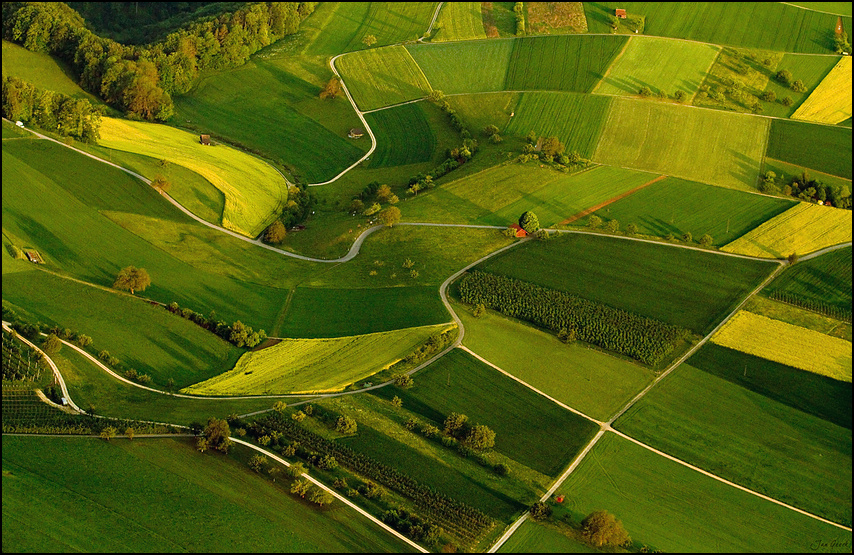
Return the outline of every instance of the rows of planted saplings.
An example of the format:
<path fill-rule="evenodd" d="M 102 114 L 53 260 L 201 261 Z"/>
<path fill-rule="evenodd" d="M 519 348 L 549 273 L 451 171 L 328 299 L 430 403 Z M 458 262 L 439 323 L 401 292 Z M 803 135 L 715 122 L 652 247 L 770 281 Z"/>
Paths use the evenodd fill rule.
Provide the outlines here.
<path fill-rule="evenodd" d="M 366 455 L 333 441 L 328 440 L 304 428 L 292 419 L 281 413 L 274 412 L 252 422 L 247 431 L 256 438 L 276 432 L 282 436 L 299 443 L 303 447 L 334 458 L 339 464 L 388 488 L 412 500 L 425 516 L 435 520 L 444 528 L 465 539 L 473 539 L 492 526 L 493 522 L 491 518 L 477 509 L 451 498 L 389 466 L 383 464 Z"/>
<path fill-rule="evenodd" d="M 481 304 L 511 317 L 527 321 L 543 327 L 614 352 L 622 354 L 649 365 L 655 365 L 673 351 L 676 342 L 688 334 L 687 330 L 646 317 L 513 278 L 476 271 L 465 275 L 458 284 L 462 302 L 476 306 Z"/>
<path fill-rule="evenodd" d="M 41 355 L 30 348 L 21 342 L 14 340 L 11 335 L 4 330 L 2 334 L 2 375 L 4 381 L 8 381 L 37 380 L 42 370 L 40 363 Z"/>

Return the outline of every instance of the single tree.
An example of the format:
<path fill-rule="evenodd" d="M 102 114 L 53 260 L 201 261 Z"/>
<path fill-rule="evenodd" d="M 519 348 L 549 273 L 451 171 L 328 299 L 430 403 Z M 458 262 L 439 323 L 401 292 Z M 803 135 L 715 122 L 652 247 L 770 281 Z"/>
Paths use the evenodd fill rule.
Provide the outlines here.
<path fill-rule="evenodd" d="M 309 496 L 310 501 L 322 507 L 323 505 L 328 504 L 332 502 L 334 498 L 330 493 L 325 490 L 318 488 L 311 492 Z"/>
<path fill-rule="evenodd" d="M 377 189 L 376 196 L 377 200 L 381 202 L 388 202 L 393 195 L 393 194 L 389 186 L 384 184 Z"/>
<path fill-rule="evenodd" d="M 391 227 L 395 224 L 399 222 L 401 218 L 401 213 L 400 209 L 395 206 L 391 206 L 379 212 L 378 217 L 379 221 L 383 223 L 387 227 Z"/>
<path fill-rule="evenodd" d="M 282 242 L 286 236 L 287 231 L 283 223 L 277 219 L 268 226 L 264 234 L 264 242 L 272 244 L 278 244 Z"/>
<path fill-rule="evenodd" d="M 355 214 L 364 211 L 364 204 L 362 200 L 358 199 L 353 199 L 348 208 L 348 213 Z"/>
<path fill-rule="evenodd" d="M 629 223 L 626 227 L 626 232 L 630 235 L 635 235 L 638 231 L 638 226 L 634 223 Z"/>
<path fill-rule="evenodd" d="M 400 408 L 402 405 L 402 399 L 396 395 L 395 395 L 392 400 L 391 402 L 393 406 Z"/>
<path fill-rule="evenodd" d="M 134 440 L 133 439 L 135 435 L 135 430 L 131 427 L 126 428 L 126 429 L 124 433 L 126 437 L 130 440 Z"/>
<path fill-rule="evenodd" d="M 278 413 L 282 415 L 287 407 L 287 403 L 283 401 L 278 401 L 274 404 L 273 409 Z"/>
<path fill-rule="evenodd" d="M 474 317 L 478 318 L 483 315 L 486 311 L 486 306 L 482 303 L 478 303 L 474 308 L 472 314 Z"/>
<path fill-rule="evenodd" d="M 266 466 L 268 461 L 267 457 L 263 455 L 259 454 L 254 454 L 250 459 L 248 463 L 249 467 L 256 472 L 260 473 Z"/>
<path fill-rule="evenodd" d="M 712 236 L 708 234 L 704 234 L 699 240 L 700 245 L 707 248 L 712 246 L 713 240 Z"/>
<path fill-rule="evenodd" d="M 339 433 L 351 435 L 357 433 L 357 424 L 355 420 L 351 417 L 342 415 L 337 419 L 336 423 L 335 428 Z"/>
<path fill-rule="evenodd" d="M 483 134 L 488 137 L 489 137 L 496 134 L 500 131 L 498 127 L 493 124 L 491 124 L 486 126 L 483 130 Z"/>
<path fill-rule="evenodd" d="M 206 447 L 215 449 L 227 453 L 231 445 L 229 423 L 225 420 L 221 420 L 213 417 L 208 420 L 207 426 L 203 430 L 202 435 L 206 441 Z"/>
<path fill-rule="evenodd" d="M 320 99 L 335 99 L 341 91 L 341 80 L 337 77 L 332 77 L 321 91 L 319 95 Z"/>
<path fill-rule="evenodd" d="M 542 155 L 554 157 L 563 154 L 565 150 L 565 146 L 556 136 L 550 136 L 544 140 L 541 146 Z"/>
<path fill-rule="evenodd" d="M 404 373 L 399 375 L 394 378 L 394 384 L 398 387 L 403 389 L 407 389 L 411 388 L 414 384 L 414 380 L 409 375 Z"/>
<path fill-rule="evenodd" d="M 689 232 L 687 232 L 682 235 L 682 240 L 687 243 L 691 243 L 693 240 L 692 234 Z"/>
<path fill-rule="evenodd" d="M 114 288 L 121 290 L 129 290 L 133 296 L 135 290 L 144 291 L 151 283 L 150 277 L 145 269 L 141 268 L 138 269 L 132 266 L 121 269 L 113 285 Z"/>
<path fill-rule="evenodd" d="M 792 82 L 792 76 L 791 72 L 785 69 L 782 69 L 777 72 L 775 76 L 776 80 L 787 86 Z"/>
<path fill-rule="evenodd" d="M 599 229 L 602 225 L 602 219 L 598 216 L 594 214 L 589 217 L 587 223 L 587 227 L 594 229 Z"/>
<path fill-rule="evenodd" d="M 103 428 L 100 434 L 100 437 L 108 441 L 116 436 L 117 430 L 112 426 L 108 426 Z"/>
<path fill-rule="evenodd" d="M 466 443 L 473 449 L 480 451 L 488 450 L 494 447 L 495 441 L 495 432 L 485 425 L 478 424 L 473 427 L 466 438 Z"/>
<path fill-rule="evenodd" d="M 370 47 L 377 43 L 377 39 L 374 35 L 370 34 L 364 36 L 362 40 L 363 43 L 368 47 Z"/>
<path fill-rule="evenodd" d="M 42 350 L 50 356 L 57 354 L 60 350 L 62 346 L 62 342 L 56 334 L 50 333 L 46 338 L 42 344 Z"/>
<path fill-rule="evenodd" d="M 544 520 L 549 518 L 552 513 L 551 507 L 547 504 L 543 502 L 537 502 L 531 506 L 530 511 L 531 517 L 535 520 Z"/>
<path fill-rule="evenodd" d="M 540 227 L 539 221 L 537 217 L 534 213 L 530 211 L 525 211 L 520 217 L 518 223 L 520 227 L 530 234 L 536 232 Z"/>
<path fill-rule="evenodd" d="M 681 90 L 677 90 L 674 94 L 674 99 L 678 102 L 682 103 L 681 102 L 685 101 L 688 97 L 687 93 Z"/>
<path fill-rule="evenodd" d="M 307 472 L 305 467 L 300 461 L 289 466 L 287 471 L 288 475 L 294 478 L 298 478 Z"/>
<path fill-rule="evenodd" d="M 776 93 L 772 90 L 767 90 L 762 93 L 761 97 L 764 101 L 768 102 L 772 102 L 776 100 Z"/>
<path fill-rule="evenodd" d="M 780 102 L 783 106 L 788 107 L 792 106 L 794 102 L 792 98 L 788 96 L 786 96 L 780 100 Z"/>
<path fill-rule="evenodd" d="M 446 418 L 444 425 L 444 433 L 450 436 L 459 438 L 460 437 L 464 437 L 467 431 L 468 426 L 467 422 L 469 418 L 464 414 L 460 414 L 453 412 Z"/>
<path fill-rule="evenodd" d="M 298 495 L 303 499 L 310 490 L 311 490 L 312 486 L 311 482 L 308 480 L 295 480 L 291 487 L 291 493 Z"/>
<path fill-rule="evenodd" d="M 582 522 L 582 534 L 586 541 L 596 547 L 611 546 L 617 547 L 629 543 L 631 539 L 620 521 L 613 515 L 605 511 L 595 511 L 586 517 Z"/>
<path fill-rule="evenodd" d="M 151 183 L 152 187 L 164 192 L 168 191 L 170 187 L 170 183 L 165 177 L 161 175 L 157 175 Z"/>
<path fill-rule="evenodd" d="M 800 93 L 804 93 L 808 90 L 806 86 L 802 80 L 795 80 L 795 81 L 791 83 L 791 89 L 796 92 Z"/>
<path fill-rule="evenodd" d="M 619 229 L 619 224 L 618 220 L 614 219 L 610 219 L 605 225 L 605 230 L 611 233 L 616 233 Z"/>

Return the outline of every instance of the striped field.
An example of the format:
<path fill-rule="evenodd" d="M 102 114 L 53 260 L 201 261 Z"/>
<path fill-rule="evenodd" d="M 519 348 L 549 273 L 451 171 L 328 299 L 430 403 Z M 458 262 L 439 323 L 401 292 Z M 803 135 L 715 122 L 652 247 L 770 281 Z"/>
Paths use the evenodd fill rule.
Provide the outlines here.
<path fill-rule="evenodd" d="M 438 29 L 432 41 L 457 41 L 477 39 L 486 39 L 481 13 L 481 2 L 446 2 L 443 6 L 434 28 Z"/>
<path fill-rule="evenodd" d="M 837 64 L 800 107 L 792 114 L 792 119 L 802 120 L 822 123 L 837 124 L 852 117 L 852 61 L 850 55 L 841 58 Z"/>
<path fill-rule="evenodd" d="M 719 330 L 711 339 L 713 343 L 790 366 L 843 381 L 852 382 L 852 346 L 851 342 L 816 331 L 745 311 L 740 311 Z"/>
<path fill-rule="evenodd" d="M 804 255 L 837 244 L 852 241 L 852 224 L 851 211 L 821 206 L 806 202 L 802 202 L 770 220 L 736 240 L 720 249 L 726 252 L 768 258 L 784 258 L 793 253 Z"/>
<path fill-rule="evenodd" d="M 335 64 L 360 110 L 367 111 L 424 97 L 430 92 L 431 88 L 420 68 L 403 46 L 391 46 L 351 53 L 338 59 Z"/>
<path fill-rule="evenodd" d="M 447 94 L 492 92 L 504 90 L 507 71 L 514 45 L 514 40 L 485 40 L 481 41 L 407 45 L 407 49 L 423 71 L 433 88 Z"/>

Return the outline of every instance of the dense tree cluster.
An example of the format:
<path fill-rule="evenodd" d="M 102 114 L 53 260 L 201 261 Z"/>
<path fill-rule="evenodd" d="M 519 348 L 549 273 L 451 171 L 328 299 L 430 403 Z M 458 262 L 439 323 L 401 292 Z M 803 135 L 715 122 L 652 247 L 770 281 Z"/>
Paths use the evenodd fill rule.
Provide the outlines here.
<path fill-rule="evenodd" d="M 556 332 L 560 330 L 574 330 L 577 339 L 632 358 L 649 365 L 655 365 L 673 350 L 675 342 L 687 335 L 688 331 L 672 325 L 558 291 L 508 277 L 476 271 L 463 277 L 459 284 L 461 299 L 465 303 L 474 305 L 481 304 L 510 316 L 536 324 Z"/>
<path fill-rule="evenodd" d="M 62 136 L 70 136 L 84 142 L 93 142 L 100 137 L 101 113 L 85 99 L 75 99 L 61 93 L 39 89 L 27 82 L 15 77 L 8 76 L 3 78 L 2 97 L 2 112 L 4 117 L 12 121 L 22 121 L 56 133 Z"/>
<path fill-rule="evenodd" d="M 102 97 L 107 103 L 131 116 L 149 120 L 164 121 L 173 114 L 172 95 L 186 93 L 200 70 L 232 68 L 244 64 L 252 53 L 298 30 L 300 22 L 314 11 L 315 2 L 290 2 L 250 3 L 233 12 L 200 19 L 170 34 L 163 41 L 143 46 L 127 46 L 97 35 L 88 29 L 80 15 L 63 2 L 3 2 L 3 37 L 35 52 L 47 52 L 67 62 L 79 77 L 80 85 L 86 90 Z"/>
<path fill-rule="evenodd" d="M 213 310 L 207 317 L 188 308 L 179 308 L 177 301 L 164 306 L 169 311 L 191 321 L 239 347 L 252 348 L 267 339 L 266 333 L 263 329 L 256 331 L 250 326 L 237 321 L 230 325 L 219 319 Z"/>
<path fill-rule="evenodd" d="M 805 170 L 801 174 L 788 177 L 783 175 L 777 176 L 775 172 L 768 170 L 763 177 L 759 187 L 762 192 L 769 194 L 777 194 L 781 193 L 786 196 L 791 196 L 802 200 L 816 202 L 821 201 L 822 204 L 850 210 L 852 207 L 851 192 L 847 186 L 839 184 L 826 184 L 813 177 Z"/>
<path fill-rule="evenodd" d="M 414 514 L 410 513 L 403 508 L 387 510 L 380 519 L 386 524 L 417 542 L 423 542 L 429 545 L 433 545 L 438 541 L 442 531 L 440 527 L 433 523 Z"/>

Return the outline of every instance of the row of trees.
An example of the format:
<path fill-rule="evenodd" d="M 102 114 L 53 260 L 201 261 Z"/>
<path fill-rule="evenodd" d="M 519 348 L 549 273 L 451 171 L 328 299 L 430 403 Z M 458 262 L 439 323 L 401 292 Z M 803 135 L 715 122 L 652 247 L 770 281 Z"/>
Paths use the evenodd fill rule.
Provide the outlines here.
<path fill-rule="evenodd" d="M 223 321 L 218 319 L 214 310 L 207 317 L 188 308 L 180 308 L 177 302 L 173 302 L 164 307 L 169 311 L 193 322 L 207 330 L 214 333 L 223 339 L 232 343 L 238 347 L 252 348 L 267 339 L 266 333 L 263 329 L 256 331 L 250 326 L 244 324 L 239 320 L 230 325 Z"/>
<path fill-rule="evenodd" d="M 801 174 L 788 177 L 783 175 L 777 176 L 775 172 L 768 170 L 762 178 L 759 188 L 763 192 L 769 194 L 781 194 L 812 202 L 820 202 L 825 205 L 851 210 L 852 206 L 851 192 L 847 185 L 838 184 L 826 184 L 810 176 L 805 169 Z"/>
<path fill-rule="evenodd" d="M 101 113 L 85 99 L 75 99 L 62 93 L 40 89 L 29 83 L 16 77 L 7 76 L 3 78 L 2 95 L 2 112 L 4 117 L 12 121 L 22 121 L 56 133 L 62 136 L 69 136 L 84 142 L 94 142 L 100 137 Z"/>
<path fill-rule="evenodd" d="M 672 351 L 677 341 L 687 335 L 687 330 L 649 318 L 520 280 L 479 271 L 475 271 L 464 276 L 458 284 L 462 302 L 473 305 L 480 304 L 512 317 L 531 322 L 556 332 L 562 330 L 573 331 L 577 339 L 632 358 L 646 364 L 655 365 Z"/>
<path fill-rule="evenodd" d="M 3 38 L 22 45 L 30 51 L 50 53 L 68 63 L 79 78 L 81 87 L 102 97 L 107 103 L 131 116 L 149 120 L 164 121 L 173 114 L 172 95 L 186 93 L 200 70 L 236 67 L 246 62 L 252 53 L 298 30 L 300 22 L 313 12 L 316 2 L 285 2 L 251 3 L 231 13 L 201 19 L 167 36 L 163 41 L 145 46 L 127 46 L 97 35 L 87 29 L 84 20 L 64 2 L 3 2 Z"/>

